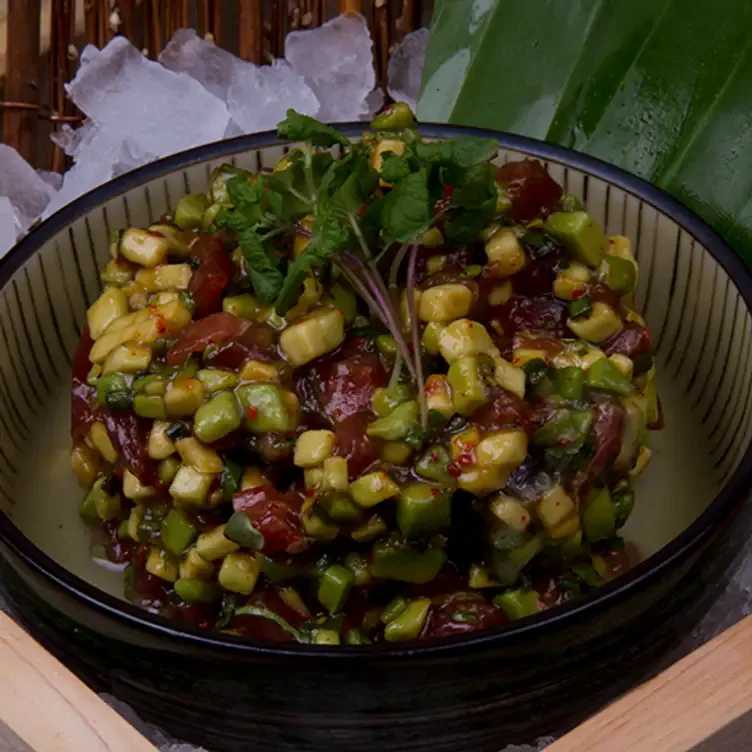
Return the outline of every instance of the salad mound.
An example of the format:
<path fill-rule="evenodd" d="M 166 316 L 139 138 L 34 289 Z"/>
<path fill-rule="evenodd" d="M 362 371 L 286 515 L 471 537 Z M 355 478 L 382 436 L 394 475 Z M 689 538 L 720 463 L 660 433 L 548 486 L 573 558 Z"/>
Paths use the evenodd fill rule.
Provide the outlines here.
<path fill-rule="evenodd" d="M 467 633 L 535 614 L 613 579 L 635 562 L 619 533 L 634 505 L 633 481 L 651 460 L 649 430 L 661 427 L 651 337 L 631 301 L 639 273 L 627 237 L 610 237 L 533 159 L 496 164 L 497 141 L 469 136 L 434 142 L 422 138 L 410 110 L 399 102 L 378 116 L 360 140 L 352 142 L 335 129 L 290 110 L 279 126 L 279 137 L 301 143 L 269 170 L 254 174 L 226 164 L 213 171 L 207 193 L 187 195 L 158 224 L 114 233 L 101 294 L 90 309 L 72 367 L 72 466 L 86 492 L 79 513 L 91 530 L 93 556 L 123 566 L 125 597 L 146 610 L 204 628 L 261 639 L 349 645 L 407 641 Z"/>

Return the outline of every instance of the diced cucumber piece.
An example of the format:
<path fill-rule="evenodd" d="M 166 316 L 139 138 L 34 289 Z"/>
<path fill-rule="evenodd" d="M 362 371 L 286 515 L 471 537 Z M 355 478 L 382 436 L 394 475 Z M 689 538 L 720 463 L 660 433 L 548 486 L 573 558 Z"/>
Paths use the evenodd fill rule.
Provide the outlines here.
<path fill-rule="evenodd" d="M 386 625 L 384 631 L 384 639 L 389 642 L 398 642 L 414 640 L 418 639 L 428 616 L 431 606 L 431 600 L 427 598 L 421 598 L 410 602 L 402 613 Z"/>
<path fill-rule="evenodd" d="M 163 547 L 169 552 L 176 555 L 182 554 L 193 542 L 197 535 L 197 528 L 187 517 L 184 512 L 178 509 L 171 509 L 162 522 L 160 536 Z"/>
<path fill-rule="evenodd" d="M 451 522 L 451 508 L 452 492 L 448 490 L 443 491 L 439 488 L 422 483 L 412 482 L 402 487 L 397 503 L 397 520 L 401 533 L 408 538 L 414 538 L 420 535 L 430 535 L 448 527 Z"/>
<path fill-rule="evenodd" d="M 355 582 L 355 577 L 346 567 L 334 563 L 321 574 L 318 589 L 317 597 L 321 604 L 332 614 L 341 611 Z"/>
<path fill-rule="evenodd" d="M 492 600 L 493 604 L 502 609 L 508 618 L 514 620 L 538 613 L 541 609 L 539 598 L 539 594 L 534 590 L 510 590 L 495 596 Z"/>
<path fill-rule="evenodd" d="M 187 579 L 179 578 L 174 585 L 175 593 L 184 601 L 188 603 L 209 603 L 218 597 L 219 591 L 215 585 L 195 579 Z"/>

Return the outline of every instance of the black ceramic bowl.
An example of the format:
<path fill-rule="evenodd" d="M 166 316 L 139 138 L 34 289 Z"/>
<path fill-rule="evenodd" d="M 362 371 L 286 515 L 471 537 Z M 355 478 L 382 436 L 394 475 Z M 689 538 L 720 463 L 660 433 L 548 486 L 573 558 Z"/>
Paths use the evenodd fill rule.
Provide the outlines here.
<path fill-rule="evenodd" d="M 20 619 L 47 645 L 97 688 L 106 688 L 178 736 L 219 750 L 489 751 L 571 725 L 648 671 L 657 657 L 687 631 L 719 586 L 748 529 L 745 501 L 752 468 L 752 356 L 752 277 L 738 257 L 708 226 L 675 200 L 640 180 L 593 159 L 553 146 L 514 136 L 479 133 L 500 139 L 501 160 L 528 155 L 542 159 L 568 192 L 577 193 L 607 232 L 631 237 L 641 269 L 636 302 L 654 332 L 666 430 L 654 436 L 654 459 L 637 490 L 637 508 L 625 531 L 646 558 L 636 569 L 591 595 L 506 627 L 417 645 L 344 647 L 262 644 L 185 628 L 133 608 L 121 599 L 121 576 L 90 563 L 86 533 L 77 517 L 79 494 L 67 462 L 70 361 L 87 308 L 99 291 L 98 271 L 107 260 L 109 231 L 127 225 L 149 225 L 188 191 L 204 190 L 212 167 L 226 160 L 251 169 L 273 166 L 284 150 L 273 134 L 241 137 L 176 155 L 125 175 L 66 207 L 31 233 L 0 263 L 0 524 L 4 586 Z M 426 125 L 426 137 L 449 137 L 468 131 Z M 359 134 L 361 125 L 343 127 L 347 134 Z"/>

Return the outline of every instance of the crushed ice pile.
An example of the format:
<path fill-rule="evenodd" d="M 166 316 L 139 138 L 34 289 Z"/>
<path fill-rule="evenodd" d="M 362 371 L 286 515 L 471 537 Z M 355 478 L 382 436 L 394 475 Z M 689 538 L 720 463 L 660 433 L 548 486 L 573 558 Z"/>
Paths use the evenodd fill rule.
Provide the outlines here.
<path fill-rule="evenodd" d="M 231 136 L 274 129 L 289 107 L 327 122 L 370 120 L 384 104 L 384 92 L 376 87 L 371 36 L 363 16 L 348 12 L 315 29 L 290 32 L 286 40 L 285 58 L 261 67 L 245 62 L 187 29 L 179 29 L 155 62 L 148 59 L 124 37 L 116 37 L 101 50 L 89 44 L 81 53 L 79 72 L 66 87 L 68 95 L 88 119 L 77 129 L 65 126 L 53 139 L 73 160 L 73 166 L 64 175 L 38 174 L 9 147 L 0 147 L 0 258 L 39 216 L 44 219 L 79 196 L 117 176 L 163 156 Z M 407 59 L 411 48 L 401 53 L 399 64 L 390 66 L 390 90 L 402 91 L 417 99 L 423 60 Z M 410 44 L 409 34 L 402 46 Z"/>

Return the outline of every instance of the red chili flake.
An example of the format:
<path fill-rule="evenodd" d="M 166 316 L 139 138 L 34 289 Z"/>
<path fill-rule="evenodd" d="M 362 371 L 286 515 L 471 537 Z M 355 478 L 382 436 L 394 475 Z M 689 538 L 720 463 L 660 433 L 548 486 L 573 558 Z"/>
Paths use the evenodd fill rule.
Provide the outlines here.
<path fill-rule="evenodd" d="M 253 420 L 256 418 L 258 411 L 256 407 L 254 406 L 249 406 L 247 409 L 247 413 L 249 420 Z"/>
<path fill-rule="evenodd" d="M 577 289 L 573 291 L 572 298 L 574 300 L 576 300 L 582 297 L 584 293 L 584 290 L 578 289 Z"/>
<path fill-rule="evenodd" d="M 163 317 L 158 315 L 156 318 L 158 333 L 165 333 L 168 327 Z"/>
<path fill-rule="evenodd" d="M 527 522 L 528 519 L 527 516 L 524 515 L 520 518 L 522 522 Z"/>
<path fill-rule="evenodd" d="M 199 622 L 199 628 L 205 629 L 209 629 L 211 627 L 211 623 L 210 620 L 206 619 Z"/>
<path fill-rule="evenodd" d="M 461 468 L 455 463 L 451 463 L 446 467 L 449 474 L 456 478 L 460 476 L 462 472 Z"/>
<path fill-rule="evenodd" d="M 473 324 L 472 322 L 468 322 L 468 329 L 472 329 L 473 328 Z"/>
<path fill-rule="evenodd" d="M 154 312 L 157 310 L 157 306 L 153 304 L 150 304 L 148 307 L 149 312 Z"/>
<path fill-rule="evenodd" d="M 464 453 L 459 456 L 458 460 L 461 466 L 468 466 L 473 464 L 474 460 L 472 455 L 468 453 Z"/>
<path fill-rule="evenodd" d="M 444 189 L 446 198 L 450 198 L 453 194 L 455 189 L 453 185 L 449 184 L 444 184 Z"/>
<path fill-rule="evenodd" d="M 431 455 L 431 461 L 434 462 L 438 462 L 438 457 L 436 452 L 432 450 Z"/>
<path fill-rule="evenodd" d="M 123 267 L 127 267 L 129 266 L 129 262 L 124 259 L 118 258 L 116 259 L 115 260 L 115 265 L 118 266 Z"/>
<path fill-rule="evenodd" d="M 558 442 L 558 446 L 564 447 L 569 445 L 570 441 L 569 440 L 565 438 L 561 438 Z"/>
<path fill-rule="evenodd" d="M 433 488 L 431 490 L 431 495 L 434 497 L 438 496 L 440 493 L 439 489 Z"/>

